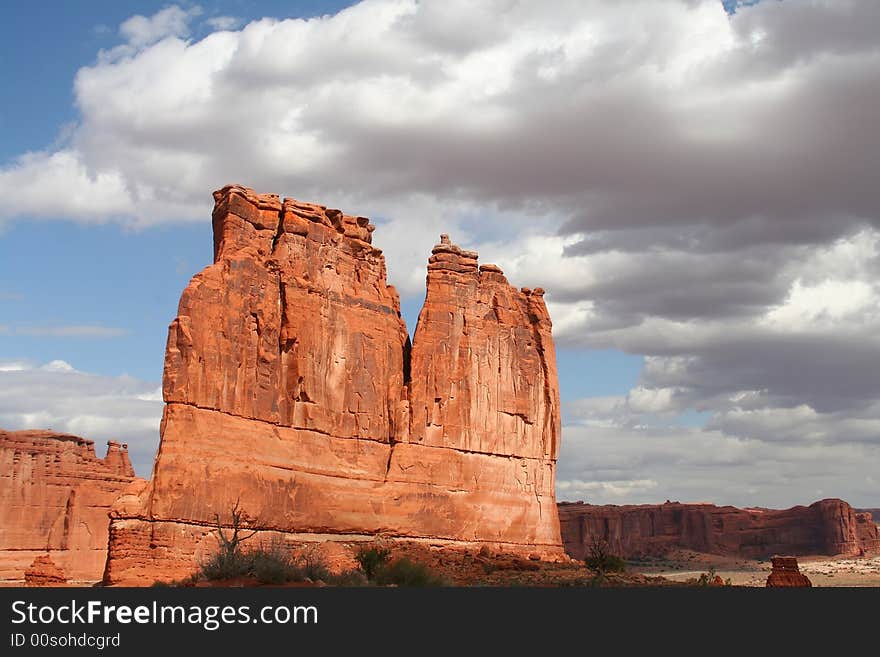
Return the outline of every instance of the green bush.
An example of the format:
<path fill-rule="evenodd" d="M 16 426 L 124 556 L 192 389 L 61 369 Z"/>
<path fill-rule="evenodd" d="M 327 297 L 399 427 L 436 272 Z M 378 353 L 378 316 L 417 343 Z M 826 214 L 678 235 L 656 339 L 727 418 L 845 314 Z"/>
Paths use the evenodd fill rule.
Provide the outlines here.
<path fill-rule="evenodd" d="M 231 551 L 223 549 L 216 552 L 201 564 L 201 571 L 204 577 L 209 580 L 223 580 L 246 576 L 250 575 L 253 567 L 253 556 L 240 550 Z"/>
<path fill-rule="evenodd" d="M 354 587 L 365 586 L 369 584 L 367 578 L 363 572 L 359 570 L 350 570 L 335 574 L 330 574 L 324 581 L 328 584 L 335 586 L 343 586 Z"/>
<path fill-rule="evenodd" d="M 600 574 L 612 572 L 623 572 L 626 567 L 626 563 L 624 559 L 611 553 L 608 544 L 603 540 L 594 540 L 585 559 L 586 566 Z"/>
<path fill-rule="evenodd" d="M 373 580 L 381 569 L 386 565 L 390 557 L 391 553 L 390 549 L 381 547 L 362 547 L 357 553 L 355 557 L 361 569 L 369 581 Z"/>
<path fill-rule="evenodd" d="M 249 553 L 251 561 L 251 568 L 250 572 L 261 584 L 281 584 L 291 581 L 298 581 L 302 579 L 296 564 L 286 552 L 277 544 L 273 544 L 268 548 L 259 548 Z"/>
<path fill-rule="evenodd" d="M 391 585 L 413 587 L 448 586 L 449 582 L 434 572 L 425 564 L 411 561 L 405 558 L 400 558 L 380 568 L 376 574 L 375 583 L 385 586 Z"/>
<path fill-rule="evenodd" d="M 296 563 L 296 567 L 301 581 L 308 579 L 315 581 L 322 581 L 327 582 L 331 577 L 330 571 L 320 553 L 313 549 L 309 549 L 298 557 Z"/>

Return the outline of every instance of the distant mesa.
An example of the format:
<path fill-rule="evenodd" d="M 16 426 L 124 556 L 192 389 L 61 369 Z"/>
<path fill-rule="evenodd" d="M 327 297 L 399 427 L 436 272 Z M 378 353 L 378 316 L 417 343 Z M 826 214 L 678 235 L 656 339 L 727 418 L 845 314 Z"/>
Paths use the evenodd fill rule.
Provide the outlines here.
<path fill-rule="evenodd" d="M 237 500 L 248 515 L 248 527 L 289 543 L 324 538 L 341 541 L 374 536 L 439 545 L 491 548 L 551 559 L 564 559 L 554 492 L 560 429 L 559 393 L 550 318 L 540 290 L 514 289 L 496 265 L 478 265 L 478 253 L 457 246 L 444 233 L 428 258 L 426 299 L 411 344 L 395 288 L 387 284 L 384 256 L 373 244 L 374 227 L 367 218 L 230 184 L 214 193 L 214 263 L 194 277 L 181 296 L 178 315 L 169 328 L 163 384 L 165 407 L 153 480 L 139 494 L 122 497 L 112 510 L 106 582 L 138 584 L 187 576 L 217 543 L 211 529 L 215 516 L 226 517 Z"/>
<path fill-rule="evenodd" d="M 93 441 L 73 435 L 49 431 L 0 431 L 0 533 L 0 582 L 21 582 L 30 571 L 30 582 L 54 583 L 58 577 L 81 583 L 94 583 L 102 579 L 106 558 L 110 506 L 135 479 L 126 446 L 110 440 L 104 459 L 96 457 Z"/>
<path fill-rule="evenodd" d="M 752 558 L 767 558 L 774 554 L 835 555 L 857 556 L 880 552 L 880 532 L 869 514 L 856 512 L 848 503 L 838 499 L 825 499 L 806 506 L 796 506 L 786 510 L 746 509 L 708 504 L 684 504 L 673 502 L 657 505 L 594 505 L 564 502 L 559 503 L 561 529 L 566 551 L 574 558 L 582 559 L 595 540 L 605 541 L 614 553 L 625 558 L 666 555 L 674 550 L 683 549 L 704 553 Z"/>

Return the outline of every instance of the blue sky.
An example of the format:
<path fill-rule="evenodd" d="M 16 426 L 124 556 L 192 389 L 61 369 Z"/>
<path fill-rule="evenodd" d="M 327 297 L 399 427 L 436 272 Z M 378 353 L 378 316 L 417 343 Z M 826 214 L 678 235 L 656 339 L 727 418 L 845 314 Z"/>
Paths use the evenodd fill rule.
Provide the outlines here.
<path fill-rule="evenodd" d="M 351 7 L 341 2 L 53 2 L 51 22 L 37 3 L 17 3 L 0 26 L 3 38 L 0 173 L 0 427 L 55 427 L 95 438 L 128 440 L 140 474 L 147 474 L 157 440 L 165 334 L 183 287 L 211 258 L 210 192 L 231 181 L 372 216 L 411 332 L 422 301 L 425 260 L 440 231 L 501 265 L 514 285 L 545 287 L 554 322 L 565 423 L 558 492 L 561 498 L 611 502 L 693 499 L 782 506 L 835 495 L 874 506 L 880 423 L 876 303 L 880 237 L 872 171 L 878 136 L 863 108 L 876 106 L 878 4 L 729 1 L 527 4 L 373 0 Z"/>
<path fill-rule="evenodd" d="M 179 295 L 193 274 L 212 262 L 211 216 L 205 216 L 201 225 L 176 225 L 134 231 L 114 224 L 85 227 L 69 222 L 61 215 L 39 222 L 14 222 L 2 230 L 0 273 L 0 326 L 8 327 L 0 342 L 0 360 L 28 359 L 42 363 L 60 358 L 82 371 L 111 376 L 126 374 L 150 381 L 161 380 L 167 324 L 175 317 Z M 79 120 L 71 85 L 78 68 L 93 61 L 98 50 L 113 48 L 119 40 L 115 27 L 134 14 L 149 15 L 169 5 L 165 2 L 92 1 L 75 5 L 63 3 L 53 10 L 57 20 L 42 21 L 44 8 L 25 2 L 0 26 L 0 33 L 9 50 L 0 63 L 3 79 L 12 82 L 3 87 L 0 120 L 4 136 L 0 146 L 4 165 L 24 151 L 44 149 L 56 141 L 67 125 Z M 637 380 L 642 358 L 614 350 L 560 351 L 560 382 L 565 398 L 625 393 Z M 308 17 L 335 12 L 350 2 L 274 2 L 231 0 L 201 5 L 181 3 L 182 7 L 202 6 L 200 17 L 233 16 L 242 23 L 262 17 Z M 424 295 L 412 294 L 401 300 L 408 328 L 412 334 Z M 69 337 L 44 335 L 44 329 L 63 333 L 66 327 L 95 327 L 94 336 Z M 192 31 L 195 39 L 211 30 L 204 25 Z M 40 39 L 33 39 L 33 25 L 40 23 Z M 118 333 L 110 339 L 102 328 Z"/>

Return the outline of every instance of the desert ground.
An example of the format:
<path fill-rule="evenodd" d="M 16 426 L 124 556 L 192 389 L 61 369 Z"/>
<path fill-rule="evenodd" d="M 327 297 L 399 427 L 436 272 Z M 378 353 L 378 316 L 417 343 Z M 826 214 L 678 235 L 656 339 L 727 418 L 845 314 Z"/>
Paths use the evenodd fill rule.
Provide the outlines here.
<path fill-rule="evenodd" d="M 628 570 L 682 582 L 697 578 L 711 568 L 725 581 L 729 579 L 731 584 L 741 586 L 764 586 L 770 571 L 770 560 L 754 560 L 703 554 L 689 551 L 681 551 L 664 558 L 628 562 Z M 800 571 L 810 579 L 814 587 L 871 587 L 880 586 L 880 555 L 861 557 L 846 557 L 804 556 L 792 555 L 798 557 Z"/>

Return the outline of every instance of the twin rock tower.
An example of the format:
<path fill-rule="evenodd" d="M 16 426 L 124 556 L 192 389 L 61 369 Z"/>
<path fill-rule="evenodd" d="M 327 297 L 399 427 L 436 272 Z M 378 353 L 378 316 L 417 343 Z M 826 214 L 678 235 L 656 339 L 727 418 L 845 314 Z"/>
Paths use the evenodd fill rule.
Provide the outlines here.
<path fill-rule="evenodd" d="M 233 185 L 214 192 L 214 263 L 195 276 L 182 294 L 177 316 L 169 328 L 163 386 L 165 405 L 159 450 L 150 482 L 118 500 L 112 511 L 105 581 L 120 584 L 184 577 L 216 546 L 215 514 L 227 519 L 236 502 L 247 515 L 249 528 L 286 541 L 357 540 L 372 535 L 461 547 L 485 546 L 499 550 L 555 557 L 563 555 L 554 490 L 560 431 L 560 404 L 551 324 L 541 289 L 514 289 L 495 265 L 478 266 L 477 253 L 459 248 L 443 236 L 429 258 L 426 296 L 412 343 L 401 315 L 398 294 L 387 282 L 383 253 L 372 245 L 373 227 L 366 218 Z"/>

